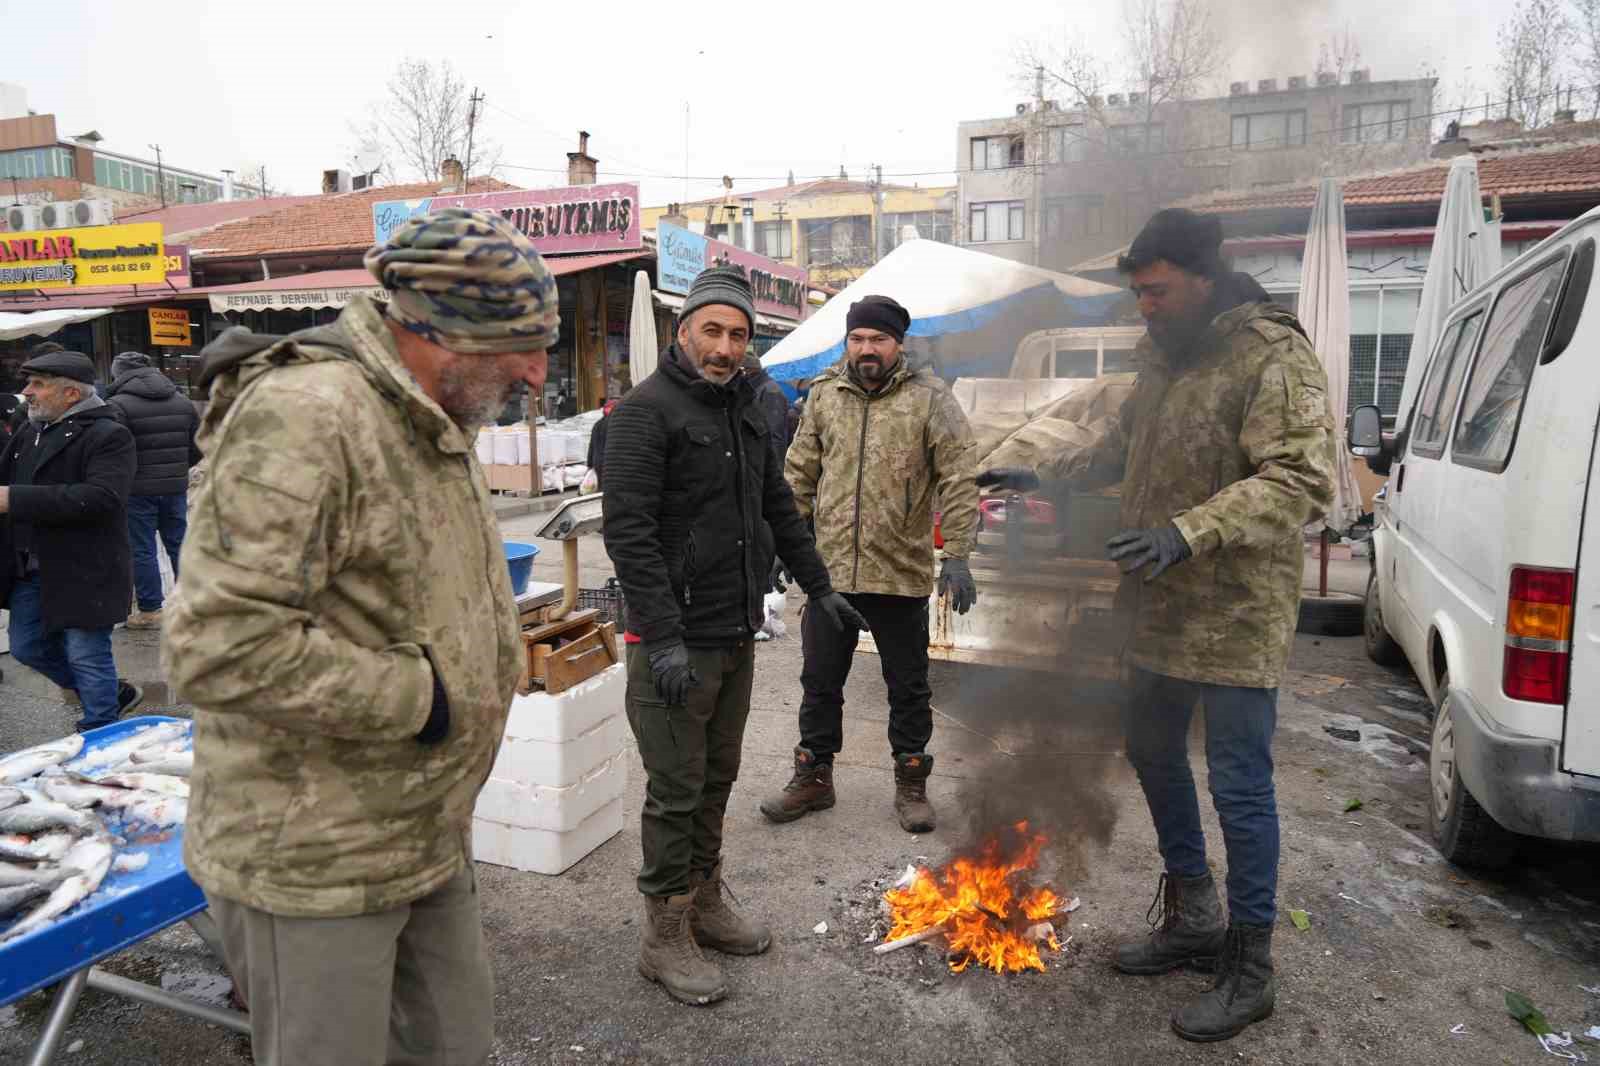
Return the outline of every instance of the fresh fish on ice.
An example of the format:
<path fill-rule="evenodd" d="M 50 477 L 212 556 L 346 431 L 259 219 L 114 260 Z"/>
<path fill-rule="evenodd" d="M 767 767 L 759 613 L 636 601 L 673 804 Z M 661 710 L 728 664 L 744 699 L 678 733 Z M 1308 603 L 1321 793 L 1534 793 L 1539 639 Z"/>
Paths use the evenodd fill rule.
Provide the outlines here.
<path fill-rule="evenodd" d="M 62 859 L 77 839 L 75 834 L 64 831 L 32 836 L 21 834 L 0 834 L 0 859 L 18 862 L 55 862 Z"/>
<path fill-rule="evenodd" d="M 37 792 L 29 792 L 27 800 L 21 804 L 0 810 L 0 833 L 13 834 L 33 834 L 51 830 L 72 829 L 82 833 L 98 829 L 101 825 L 92 815 L 48 798 Z"/>
<path fill-rule="evenodd" d="M 50 894 L 51 888 L 37 882 L 4 887 L 0 887 L 0 918 L 8 917 L 36 899 Z"/>
<path fill-rule="evenodd" d="M 143 761 L 139 758 L 144 752 L 135 753 L 133 761 L 118 768 L 119 772 L 127 770 L 185 778 L 191 777 L 193 769 L 193 751 L 157 753 Z"/>
<path fill-rule="evenodd" d="M 156 828 L 162 828 L 184 824 L 187 814 L 187 799 L 168 795 L 146 792 L 136 792 L 134 801 L 121 808 L 128 817 Z"/>
<path fill-rule="evenodd" d="M 39 779 L 39 790 L 51 800 L 79 809 L 93 807 L 109 798 L 113 800 L 126 794 L 126 789 L 101 784 L 74 776 L 64 775 Z"/>
<path fill-rule="evenodd" d="M 82 734 L 73 735 L 23 750 L 0 759 L 0 784 L 10 784 L 31 778 L 47 767 L 58 764 L 78 756 L 84 747 Z"/>
<path fill-rule="evenodd" d="M 192 762 L 192 737 L 185 736 L 162 744 L 150 745 L 135 751 L 130 757 L 130 763 L 135 764 L 161 761 L 173 756 L 186 757 Z"/>
<path fill-rule="evenodd" d="M 26 797 L 22 790 L 14 787 L 6 786 L 0 786 L 0 808 L 10 807 L 24 802 Z"/>
<path fill-rule="evenodd" d="M 54 887 L 68 872 L 55 865 L 36 866 L 0 861 L 0 888 L 9 888 L 21 885 L 38 885 L 47 890 Z"/>
<path fill-rule="evenodd" d="M 134 752 L 154 745 L 166 743 L 182 737 L 187 737 L 190 723 L 186 721 L 161 723 L 141 729 L 129 736 L 113 743 L 85 751 L 69 765 L 69 769 L 83 771 L 116 766 L 128 761 Z"/>
<path fill-rule="evenodd" d="M 149 864 L 150 855 L 147 851 L 136 853 L 119 853 L 113 861 L 111 870 L 121 873 L 136 872 L 143 869 Z"/>
<path fill-rule="evenodd" d="M 190 790 L 188 782 L 180 777 L 143 772 L 129 772 L 107 774 L 94 779 L 95 783 L 123 788 L 153 792 L 184 798 L 188 797 Z"/>
<path fill-rule="evenodd" d="M 66 878 L 44 900 L 8 929 L 0 933 L 0 944 L 34 930 L 69 910 L 97 890 L 109 870 L 115 847 L 107 836 L 100 835 L 86 838 L 74 845 L 63 860 L 63 865 L 77 871 Z"/>

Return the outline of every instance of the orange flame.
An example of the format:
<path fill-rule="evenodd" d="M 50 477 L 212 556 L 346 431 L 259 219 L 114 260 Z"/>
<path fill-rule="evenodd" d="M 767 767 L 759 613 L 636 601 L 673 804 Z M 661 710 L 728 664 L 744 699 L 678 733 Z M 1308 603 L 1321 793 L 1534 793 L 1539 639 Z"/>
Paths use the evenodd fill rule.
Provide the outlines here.
<path fill-rule="evenodd" d="M 885 941 L 893 941 L 942 926 L 949 947 L 951 972 L 963 972 L 973 961 L 996 972 L 1046 971 L 1040 948 L 1061 949 L 1052 929 L 1039 937 L 1034 928 L 1056 916 L 1063 900 L 1048 887 L 1025 885 L 1021 876 L 1034 872 L 1038 857 L 1049 840 L 1041 834 L 1029 835 L 1027 821 L 1013 827 L 1022 844 L 1010 857 L 1003 856 L 1001 841 L 993 836 L 984 842 L 977 858 L 957 858 L 936 872 L 919 867 L 910 884 L 889 890 L 885 895 L 893 923 Z"/>

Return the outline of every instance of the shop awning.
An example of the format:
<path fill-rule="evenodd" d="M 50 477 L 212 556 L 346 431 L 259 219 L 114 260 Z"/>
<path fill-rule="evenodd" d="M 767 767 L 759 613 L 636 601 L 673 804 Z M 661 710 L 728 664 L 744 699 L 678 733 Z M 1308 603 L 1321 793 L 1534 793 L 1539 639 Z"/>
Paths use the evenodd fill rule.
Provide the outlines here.
<path fill-rule="evenodd" d="M 774 332 L 788 333 L 799 325 L 799 321 L 769 316 L 758 312 L 756 324 L 758 328 Z M 685 298 L 681 295 L 655 290 L 651 290 L 657 306 L 676 312 L 681 311 Z"/>
<path fill-rule="evenodd" d="M 0 311 L 0 340 L 11 340 L 28 336 L 47 336 L 68 325 L 91 320 L 110 313 L 110 309 L 60 309 L 23 313 Z"/>
<path fill-rule="evenodd" d="M 281 276 L 259 281 L 191 289 L 190 295 L 206 295 L 213 311 L 219 313 L 252 310 L 298 310 L 342 307 L 357 295 L 367 295 L 379 300 L 388 300 L 389 294 L 365 268 L 350 268 Z M 545 257 L 545 262 L 555 276 L 571 274 L 653 254 L 645 249 L 624 252 Z"/>

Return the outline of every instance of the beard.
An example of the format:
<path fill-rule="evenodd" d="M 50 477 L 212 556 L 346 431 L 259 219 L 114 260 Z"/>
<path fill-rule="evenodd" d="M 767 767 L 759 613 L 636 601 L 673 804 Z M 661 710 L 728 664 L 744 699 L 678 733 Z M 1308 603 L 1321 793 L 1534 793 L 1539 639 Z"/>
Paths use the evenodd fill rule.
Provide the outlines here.
<path fill-rule="evenodd" d="M 494 357 L 460 358 L 442 368 L 439 377 L 439 406 L 464 430 L 471 431 L 495 421 L 509 401 L 515 382 L 508 381 Z"/>
<path fill-rule="evenodd" d="M 707 355 L 702 355 L 692 336 L 687 345 L 690 361 L 703 379 L 716 386 L 726 386 L 743 366 L 743 355 L 725 355 L 714 353 Z"/>

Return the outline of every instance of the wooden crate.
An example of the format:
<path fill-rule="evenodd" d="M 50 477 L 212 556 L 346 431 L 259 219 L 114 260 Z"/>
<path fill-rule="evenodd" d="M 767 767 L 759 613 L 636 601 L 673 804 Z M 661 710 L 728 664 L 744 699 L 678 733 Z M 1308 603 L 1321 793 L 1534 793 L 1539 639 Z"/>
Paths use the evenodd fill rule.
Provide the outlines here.
<path fill-rule="evenodd" d="M 541 690 L 551 694 L 560 693 L 598 674 L 620 660 L 614 625 L 597 622 L 598 611 L 576 611 L 557 622 L 541 622 L 534 618 L 531 626 L 521 634 L 525 654 L 524 667 L 518 690 L 524 694 Z M 531 615 L 542 617 L 545 607 L 524 614 L 525 624 Z"/>

